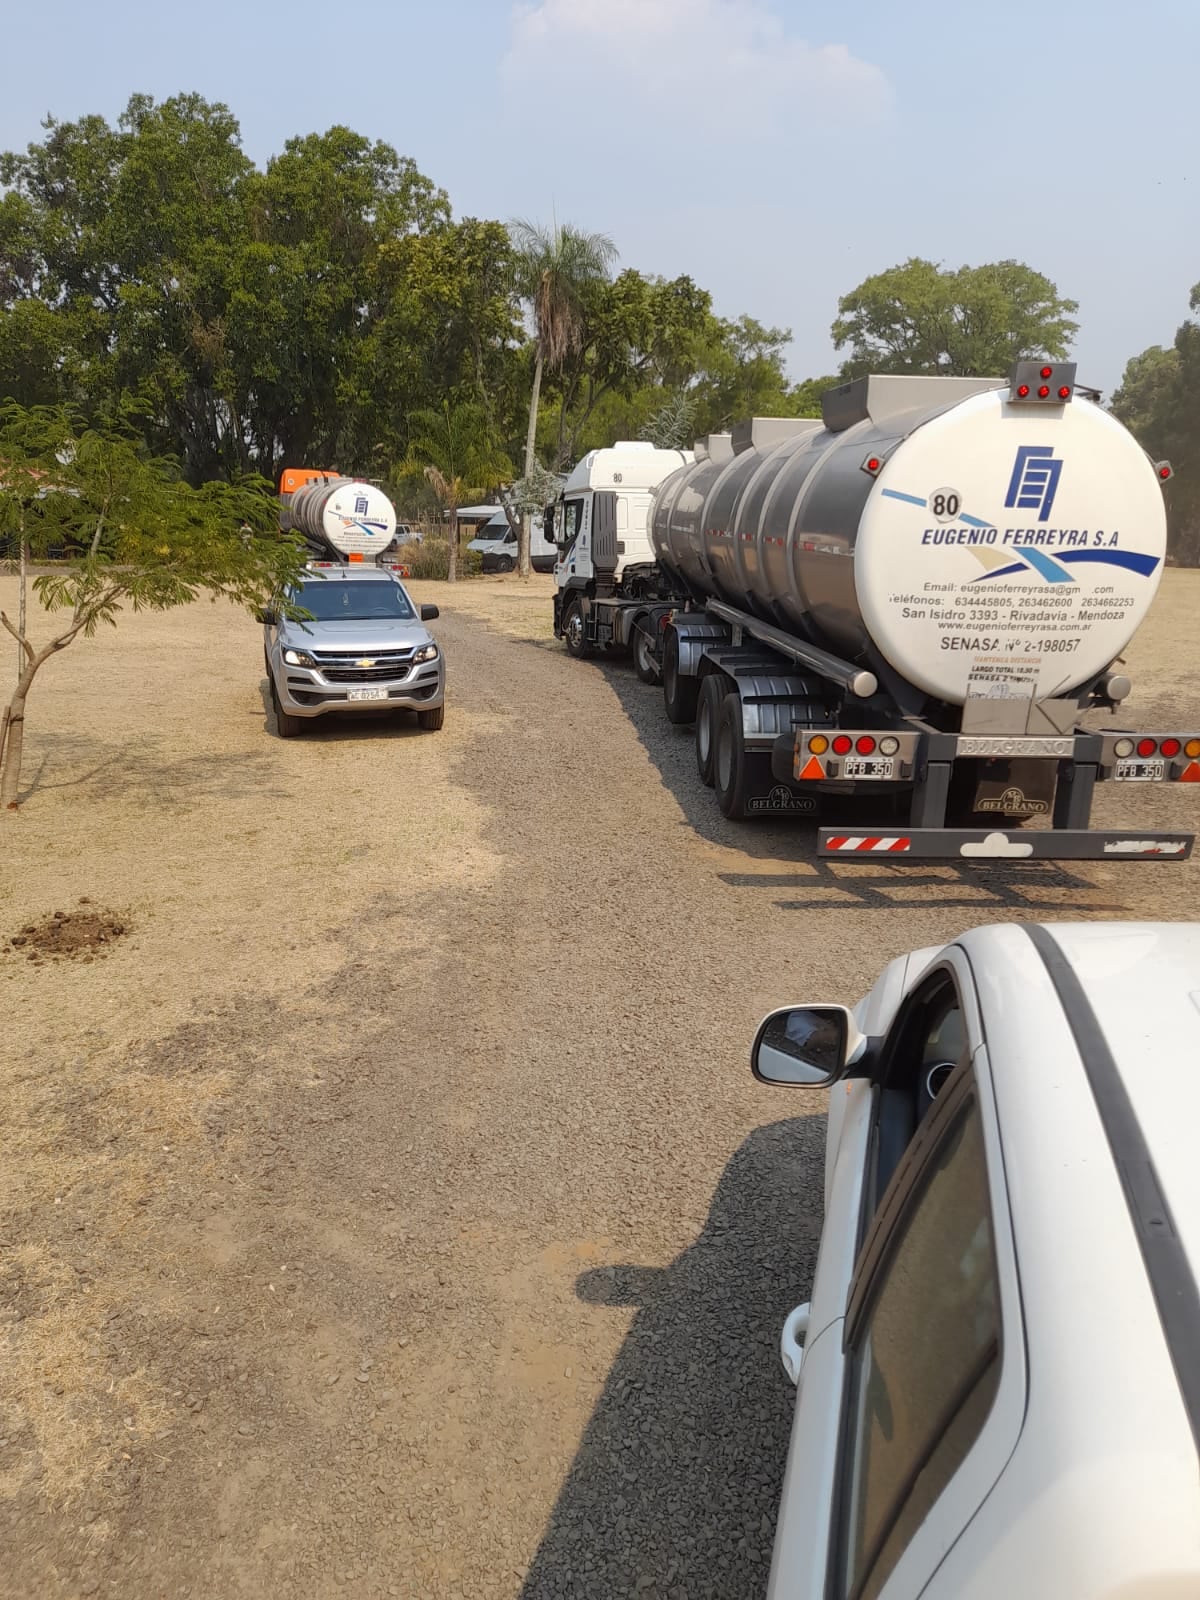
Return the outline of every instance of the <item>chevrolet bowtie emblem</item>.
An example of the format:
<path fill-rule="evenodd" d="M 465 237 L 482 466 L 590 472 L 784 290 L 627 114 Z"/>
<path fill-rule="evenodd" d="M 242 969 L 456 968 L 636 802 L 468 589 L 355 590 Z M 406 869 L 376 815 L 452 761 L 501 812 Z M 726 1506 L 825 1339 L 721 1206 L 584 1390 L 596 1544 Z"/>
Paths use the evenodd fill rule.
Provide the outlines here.
<path fill-rule="evenodd" d="M 368 668 L 375 665 L 375 658 L 363 658 L 356 661 L 355 665 L 362 668 Z"/>

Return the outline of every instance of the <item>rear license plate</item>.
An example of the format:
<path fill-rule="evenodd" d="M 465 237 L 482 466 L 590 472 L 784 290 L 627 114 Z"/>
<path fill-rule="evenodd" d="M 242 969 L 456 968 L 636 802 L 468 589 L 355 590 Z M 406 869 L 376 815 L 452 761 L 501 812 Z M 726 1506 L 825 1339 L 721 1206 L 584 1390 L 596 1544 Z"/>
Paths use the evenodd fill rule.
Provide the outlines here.
<path fill-rule="evenodd" d="M 1125 759 L 1116 761 L 1115 781 L 1150 782 L 1160 782 L 1165 780 L 1166 772 L 1166 760 L 1158 759 L 1144 760 Z"/>
<path fill-rule="evenodd" d="M 895 762 L 890 758 L 852 758 L 845 759 L 843 766 L 843 776 L 847 778 L 886 779 L 893 779 Z"/>
<path fill-rule="evenodd" d="M 384 688 L 350 688 L 346 694 L 349 701 L 381 701 L 388 699 L 388 691 Z"/>

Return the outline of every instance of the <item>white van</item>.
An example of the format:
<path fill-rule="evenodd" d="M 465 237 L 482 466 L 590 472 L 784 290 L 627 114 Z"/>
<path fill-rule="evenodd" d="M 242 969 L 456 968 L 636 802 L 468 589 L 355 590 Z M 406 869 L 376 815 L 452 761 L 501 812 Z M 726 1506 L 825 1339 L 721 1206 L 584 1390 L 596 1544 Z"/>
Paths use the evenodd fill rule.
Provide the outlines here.
<path fill-rule="evenodd" d="M 506 572 L 514 570 L 517 564 L 518 542 L 516 530 L 510 526 L 502 509 L 481 528 L 478 535 L 468 544 L 467 548 L 482 553 L 484 572 Z M 556 547 L 545 538 L 543 518 L 539 513 L 533 518 L 531 532 L 531 561 L 535 571 L 548 572 L 553 570 L 556 557 Z"/>

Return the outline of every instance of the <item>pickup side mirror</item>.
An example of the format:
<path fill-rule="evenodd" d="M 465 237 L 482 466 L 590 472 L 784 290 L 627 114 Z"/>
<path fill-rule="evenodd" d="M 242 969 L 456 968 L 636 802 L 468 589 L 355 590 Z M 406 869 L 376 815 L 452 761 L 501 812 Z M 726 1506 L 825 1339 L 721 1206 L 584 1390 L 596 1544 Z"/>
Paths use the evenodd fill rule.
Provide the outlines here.
<path fill-rule="evenodd" d="M 766 1084 L 820 1087 L 829 1085 L 844 1074 L 849 1063 L 852 1032 L 857 1034 L 852 1015 L 845 1006 L 827 1005 L 783 1008 L 770 1013 L 759 1027 L 751 1054 L 752 1071 L 756 1079 Z"/>
<path fill-rule="evenodd" d="M 434 604 L 422 604 L 419 609 L 420 615 L 420 620 L 425 622 L 439 619 L 440 614 L 439 607 Z"/>
<path fill-rule="evenodd" d="M 276 626 L 278 622 L 278 616 L 276 611 L 271 608 L 261 608 L 258 613 L 258 620 L 265 626 Z"/>

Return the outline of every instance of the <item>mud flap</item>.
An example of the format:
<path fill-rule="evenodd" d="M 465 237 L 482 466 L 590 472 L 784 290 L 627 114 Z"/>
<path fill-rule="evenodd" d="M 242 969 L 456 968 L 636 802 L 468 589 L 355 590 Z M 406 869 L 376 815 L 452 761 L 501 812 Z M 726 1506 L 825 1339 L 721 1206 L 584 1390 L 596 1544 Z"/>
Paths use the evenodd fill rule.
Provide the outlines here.
<path fill-rule="evenodd" d="M 1191 856 L 1194 834 L 1158 832 L 1108 832 L 1101 830 L 1047 830 L 1025 831 L 899 828 L 872 833 L 822 827 L 818 833 L 818 857 L 863 861 L 887 856 L 896 861 L 929 860 L 960 860 L 970 862 L 1038 860 L 1185 861 Z"/>

